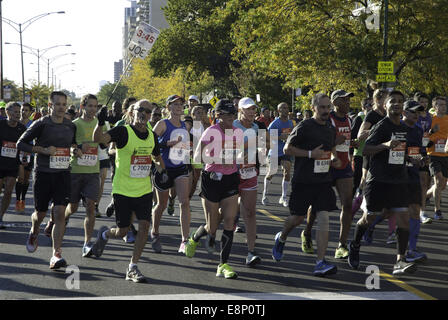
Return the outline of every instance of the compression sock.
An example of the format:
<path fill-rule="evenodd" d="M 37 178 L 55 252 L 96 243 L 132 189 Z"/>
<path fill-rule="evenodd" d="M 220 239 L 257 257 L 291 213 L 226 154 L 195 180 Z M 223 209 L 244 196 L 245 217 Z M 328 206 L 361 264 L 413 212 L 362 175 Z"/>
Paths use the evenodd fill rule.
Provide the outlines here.
<path fill-rule="evenodd" d="M 193 241 L 198 242 L 200 238 L 207 235 L 207 232 L 204 226 L 205 225 L 201 225 L 196 231 L 192 237 Z"/>
<path fill-rule="evenodd" d="M 23 184 L 18 182 L 17 182 L 15 186 L 16 196 L 16 200 L 19 201 L 21 200 L 21 196 L 23 187 Z"/>
<path fill-rule="evenodd" d="M 409 238 L 409 231 L 408 229 L 398 228 L 396 229 L 397 239 L 397 254 L 400 255 L 404 256 L 406 252 L 407 247 Z"/>
<path fill-rule="evenodd" d="M 389 228 L 389 234 L 392 234 L 396 229 L 396 216 L 394 215 L 390 217 L 389 218 L 389 222 L 388 220 Z"/>
<path fill-rule="evenodd" d="M 220 263 L 222 264 L 227 263 L 227 262 L 229 258 L 233 242 L 233 238 L 234 234 L 232 230 L 224 230 L 222 234 L 221 242 L 221 246 Z"/>
<path fill-rule="evenodd" d="M 22 195 L 21 199 L 24 200 L 25 200 L 26 195 L 29 187 L 29 183 L 25 184 L 23 184 L 22 186 L 23 188 L 22 187 L 22 192 L 21 196 Z"/>
<path fill-rule="evenodd" d="M 368 226 L 357 224 L 356 225 L 354 234 L 354 238 L 353 242 L 356 246 L 360 245 L 361 241 L 362 238 L 365 232 L 367 231 L 368 227 Z"/>
<path fill-rule="evenodd" d="M 289 185 L 289 181 L 285 181 L 283 178 L 282 185 L 282 198 L 286 198 L 287 196 L 288 189 Z"/>
<path fill-rule="evenodd" d="M 268 193 L 268 186 L 271 182 L 271 180 L 268 180 L 266 176 L 264 179 L 264 185 L 263 196 L 265 197 Z"/>
<path fill-rule="evenodd" d="M 420 219 L 416 219 L 410 218 L 409 223 L 409 250 L 412 251 L 416 250 L 416 246 L 419 233 L 420 229 L 420 225 L 421 223 Z"/>

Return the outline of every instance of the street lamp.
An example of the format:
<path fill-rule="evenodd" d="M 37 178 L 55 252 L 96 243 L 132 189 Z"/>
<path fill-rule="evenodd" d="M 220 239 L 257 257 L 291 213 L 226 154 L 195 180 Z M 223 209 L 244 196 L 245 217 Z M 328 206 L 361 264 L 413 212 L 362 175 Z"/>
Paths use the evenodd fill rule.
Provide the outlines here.
<path fill-rule="evenodd" d="M 6 18 L 1 18 L 2 20 L 8 24 L 19 33 L 20 37 L 21 54 L 22 76 L 22 96 L 23 102 L 25 99 L 25 90 L 24 69 L 23 56 L 22 33 L 34 22 L 42 18 L 52 14 L 65 14 L 65 11 L 59 11 L 57 12 L 53 12 L 41 14 L 33 17 L 29 19 L 22 23 L 18 23 Z M 2 44 L 2 42 L 0 42 L 0 51 L 3 51 Z M 1 59 L 0 64 L 3 65 L 2 61 Z M 0 8 L 1 6 L 1 0 L 0 1 Z M 3 79 L 3 74 L 2 77 Z M 3 87 L 2 90 L 3 92 Z"/>
<path fill-rule="evenodd" d="M 62 67 L 70 65 L 74 65 L 77 63 L 69 63 L 61 65 L 60 65 L 54 68 L 52 68 L 52 81 L 54 76 L 55 78 L 54 74 L 54 71 Z M 56 83 L 52 83 L 53 86 Z M 73 71 L 75 70 L 70 70 Z"/>
<path fill-rule="evenodd" d="M 47 59 L 47 87 L 49 87 L 50 69 L 50 63 L 52 63 L 56 60 L 64 56 L 69 55 L 76 55 L 76 53 L 64 53 L 66 54 L 61 54 Z M 52 82 L 53 80 L 53 74 L 52 76 Z M 53 68 L 52 71 L 53 73 Z"/>
<path fill-rule="evenodd" d="M 58 77 L 59 76 L 66 73 L 71 72 L 75 72 L 75 70 L 73 69 L 69 70 L 67 70 L 60 73 L 58 73 Z M 56 87 L 56 75 L 54 75 L 54 84 Z M 59 91 L 61 87 L 61 80 L 59 80 Z"/>

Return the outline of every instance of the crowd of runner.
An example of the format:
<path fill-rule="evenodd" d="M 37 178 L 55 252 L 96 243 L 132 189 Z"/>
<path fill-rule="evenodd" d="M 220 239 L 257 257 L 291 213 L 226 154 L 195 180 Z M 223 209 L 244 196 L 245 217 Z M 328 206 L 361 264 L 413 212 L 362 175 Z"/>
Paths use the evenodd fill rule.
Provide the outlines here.
<path fill-rule="evenodd" d="M 257 228 L 256 214 L 261 166 L 267 166 L 263 181 L 261 204 L 266 205 L 274 201 L 268 191 L 280 165 L 282 170 L 280 205 L 290 209 L 282 230 L 274 236 L 272 258 L 278 262 L 282 260 L 287 237 L 295 227 L 306 221 L 301 237 L 303 253 L 315 254 L 311 229 L 316 225 L 316 264 L 312 274 L 322 276 L 337 273 L 337 267 L 325 260 L 329 239 L 329 211 L 338 210 L 336 191 L 341 205 L 339 242 L 334 254 L 335 259 L 347 259 L 350 268 L 359 269 L 361 243 L 371 245 L 375 226 L 385 219 L 389 224 L 388 243 L 397 243 L 397 251 L 393 275 L 416 272 L 417 264 L 428 257 L 416 248 L 421 225 L 442 219 L 441 196 L 448 179 L 448 119 L 445 96 L 430 97 L 419 92 L 409 99 L 398 90 L 376 89 L 370 98 L 362 99 L 360 112 L 354 115 L 350 100 L 355 94 L 338 89 L 329 96 L 320 92 L 311 99 L 311 110 L 293 115 L 287 103 L 280 103 L 275 110 L 260 109 L 250 97 L 221 98 L 212 109 L 200 103 L 198 96 L 190 96 L 187 101 L 179 95 L 169 95 L 164 106 L 130 97 L 121 103 L 115 100 L 111 110 L 98 104 L 97 96 L 89 94 L 82 97 L 78 113 L 67 105 L 67 96 L 61 91 L 51 92 L 48 105 L 49 115 L 40 114 L 28 103 L 8 102 L 0 121 L 0 185 L 3 191 L 0 209 L 0 230 L 7 227 L 7 212 L 15 189 L 17 212 L 23 212 L 32 172 L 34 212 L 31 216 L 32 227 L 25 242 L 29 253 L 37 251 L 41 223 L 49 216 L 44 232 L 52 241 L 50 269 L 64 268 L 68 264 L 62 256 L 63 239 L 71 215 L 77 212 L 81 200 L 85 208 L 83 257 L 101 257 L 109 241 L 117 238 L 135 244 L 125 279 L 141 283 L 145 278 L 137 266 L 147 241 L 155 253 L 164 253 L 160 225 L 165 210 L 172 216 L 177 199 L 180 215 L 179 254 L 193 258 L 201 238 L 205 238 L 205 248 L 209 253 L 220 252 L 216 277 L 236 278 L 237 274 L 230 265 L 234 232 L 245 232 L 247 239 L 246 266 L 253 267 L 262 262 L 256 250 Z M 108 217 L 115 215 L 116 224 L 113 228 L 96 226 L 95 219 L 101 216 L 99 206 L 109 169 L 111 170 L 112 200 L 105 211 Z M 191 214 L 190 203 L 199 182 L 204 218 L 200 228 L 190 230 Z M 425 205 L 434 197 L 434 214 L 432 219 Z M 217 230 L 223 225 L 219 251 L 215 246 Z M 355 215 L 361 208 L 362 216 L 355 222 Z M 353 238 L 348 240 L 353 225 Z"/>

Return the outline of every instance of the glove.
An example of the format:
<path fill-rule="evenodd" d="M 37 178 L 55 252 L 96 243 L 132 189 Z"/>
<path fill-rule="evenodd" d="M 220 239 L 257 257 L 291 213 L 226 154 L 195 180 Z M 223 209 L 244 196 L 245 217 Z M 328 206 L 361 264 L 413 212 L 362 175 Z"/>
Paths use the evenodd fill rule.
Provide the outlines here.
<path fill-rule="evenodd" d="M 169 178 L 165 169 L 163 169 L 160 174 L 160 180 L 162 184 L 164 184 L 168 182 Z"/>
<path fill-rule="evenodd" d="M 98 126 L 104 126 L 107 118 L 108 110 L 107 106 L 104 106 L 97 112 Z"/>

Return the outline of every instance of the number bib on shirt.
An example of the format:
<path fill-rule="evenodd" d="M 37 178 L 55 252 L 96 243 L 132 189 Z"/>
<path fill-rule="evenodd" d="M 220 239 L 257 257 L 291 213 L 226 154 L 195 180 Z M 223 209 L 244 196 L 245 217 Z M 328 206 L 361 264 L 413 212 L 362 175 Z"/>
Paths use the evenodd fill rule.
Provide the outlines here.
<path fill-rule="evenodd" d="M 435 144 L 435 152 L 442 153 L 446 152 L 445 151 L 445 148 L 446 140 L 444 139 L 438 139 Z"/>
<path fill-rule="evenodd" d="M 150 155 L 146 156 L 139 156 L 133 155 L 131 158 L 130 173 L 130 177 L 133 178 L 145 178 L 149 176 L 152 161 Z"/>
<path fill-rule="evenodd" d="M 314 173 L 325 173 L 329 172 L 330 165 L 331 161 L 331 154 L 329 151 L 325 151 L 319 159 L 315 159 L 314 162 Z"/>
<path fill-rule="evenodd" d="M 56 148 L 56 152 L 54 156 L 50 156 L 50 160 L 49 167 L 52 169 L 68 169 L 70 165 L 70 149 L 68 148 Z"/>
<path fill-rule="evenodd" d="M 81 166 L 95 166 L 98 160 L 98 147 L 90 147 L 90 145 L 85 153 L 83 153 L 83 156 L 77 159 L 77 164 Z"/>
<path fill-rule="evenodd" d="M 341 144 L 336 146 L 336 151 L 339 152 L 349 152 L 350 146 L 351 137 L 351 133 L 341 133 L 345 138 L 345 139 L 344 143 Z"/>
<path fill-rule="evenodd" d="M 420 158 L 420 148 L 415 146 L 416 147 L 408 147 L 408 155 L 410 158 L 414 158 L 416 159 Z M 408 163 L 408 166 L 414 166 L 410 163 Z"/>
<path fill-rule="evenodd" d="M 233 149 L 228 148 L 230 149 L 222 149 L 222 158 L 224 163 L 227 164 L 234 164 L 239 154 L 240 151 L 241 150 L 232 148 Z"/>
<path fill-rule="evenodd" d="M 250 179 L 257 176 L 256 168 L 255 165 L 250 165 L 248 166 L 244 166 L 239 170 L 241 178 L 245 180 Z"/>
<path fill-rule="evenodd" d="M 429 137 L 429 133 L 427 132 L 425 132 L 422 139 L 422 145 L 423 147 L 427 147 L 427 144 L 428 146 L 430 140 Z"/>
<path fill-rule="evenodd" d="M 17 154 L 17 149 L 16 144 L 15 142 L 3 141 L 1 151 L 1 156 L 11 158 L 16 158 Z"/>
<path fill-rule="evenodd" d="M 20 161 L 29 163 L 31 162 L 31 158 L 30 154 L 25 155 L 25 153 L 21 151 L 20 151 L 19 155 Z"/>
<path fill-rule="evenodd" d="M 170 161 L 178 161 L 185 162 L 189 159 L 190 153 L 190 148 L 188 144 L 183 142 L 179 142 L 179 143 L 174 146 L 175 147 L 170 148 L 169 157 Z"/>
<path fill-rule="evenodd" d="M 404 142 L 400 142 L 400 144 L 394 148 L 390 150 L 389 151 L 389 159 L 388 163 L 391 164 L 403 164 L 404 162 L 406 147 L 406 143 Z"/>

